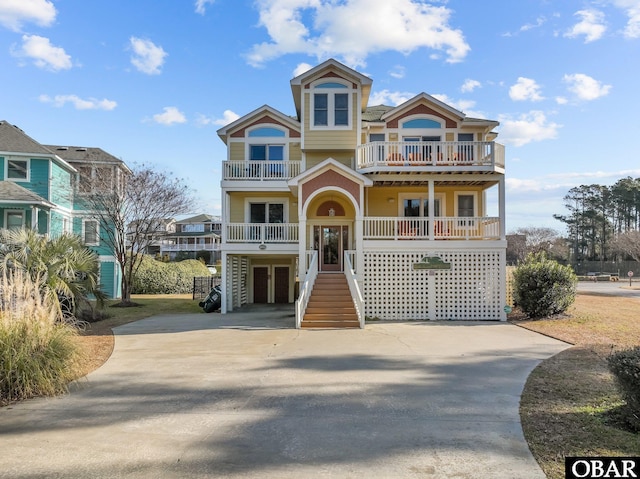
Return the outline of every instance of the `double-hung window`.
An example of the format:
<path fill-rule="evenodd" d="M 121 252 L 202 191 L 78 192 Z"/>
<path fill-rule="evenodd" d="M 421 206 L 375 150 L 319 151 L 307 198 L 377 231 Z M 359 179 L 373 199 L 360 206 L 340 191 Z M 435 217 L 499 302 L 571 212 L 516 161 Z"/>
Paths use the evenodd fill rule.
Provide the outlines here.
<path fill-rule="evenodd" d="M 285 131 L 277 128 L 265 126 L 267 127 L 260 127 L 249 132 L 247 137 L 251 138 L 248 148 L 248 157 L 250 161 L 255 162 L 259 161 L 268 162 L 267 166 L 253 163 L 250 169 L 250 177 L 281 177 L 284 171 L 283 164 L 278 164 L 274 165 L 273 162 L 283 162 L 285 159 L 285 146 L 287 143 Z"/>
<path fill-rule="evenodd" d="M 83 236 L 84 244 L 87 245 L 95 246 L 99 245 L 99 233 L 98 220 L 88 219 L 83 221 Z"/>
<path fill-rule="evenodd" d="M 346 128 L 350 126 L 350 107 L 349 102 L 350 94 L 345 90 L 349 90 L 347 86 L 336 82 L 326 82 L 315 86 L 313 96 L 313 114 L 312 127 L 325 128 Z"/>
<path fill-rule="evenodd" d="M 25 227 L 25 222 L 24 211 L 6 211 L 5 216 L 5 228 L 11 230 L 21 229 Z"/>
<path fill-rule="evenodd" d="M 281 237 L 283 232 L 282 228 L 274 225 L 285 223 L 285 207 L 284 203 L 278 202 L 266 202 L 253 202 L 249 204 L 249 220 L 252 225 L 249 239 L 265 241 Z"/>
<path fill-rule="evenodd" d="M 458 222 L 458 227 L 471 228 L 475 227 L 476 205 L 476 194 L 472 193 L 456 193 L 455 197 L 456 201 L 457 216 L 459 217 Z"/>
<path fill-rule="evenodd" d="M 12 158 L 7 158 L 6 163 L 5 177 L 7 180 L 18 181 L 29 181 L 29 160 L 16 159 Z"/>

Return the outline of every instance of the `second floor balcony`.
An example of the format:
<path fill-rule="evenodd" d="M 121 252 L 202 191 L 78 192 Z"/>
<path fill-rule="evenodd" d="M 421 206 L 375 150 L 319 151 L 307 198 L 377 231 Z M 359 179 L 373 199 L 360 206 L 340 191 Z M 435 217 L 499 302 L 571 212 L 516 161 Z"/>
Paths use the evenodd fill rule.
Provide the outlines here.
<path fill-rule="evenodd" d="M 477 142 L 473 141 L 397 141 L 395 142 L 371 142 L 358 146 L 356 152 L 357 168 L 361 173 L 383 171 L 439 171 L 443 172 L 452 171 L 472 171 L 491 172 L 503 170 L 505 165 L 505 151 L 503 145 L 490 141 Z"/>
<path fill-rule="evenodd" d="M 223 161 L 223 180 L 244 181 L 286 181 L 298 175 L 301 170 L 301 161 L 234 161 Z"/>
<path fill-rule="evenodd" d="M 411 240 L 415 241 L 434 240 L 501 240 L 500 217 L 437 217 L 433 218 L 419 217 L 364 217 L 363 222 L 363 240 Z M 299 239 L 299 223 L 229 223 L 225 225 L 226 235 L 226 243 L 297 243 Z"/>

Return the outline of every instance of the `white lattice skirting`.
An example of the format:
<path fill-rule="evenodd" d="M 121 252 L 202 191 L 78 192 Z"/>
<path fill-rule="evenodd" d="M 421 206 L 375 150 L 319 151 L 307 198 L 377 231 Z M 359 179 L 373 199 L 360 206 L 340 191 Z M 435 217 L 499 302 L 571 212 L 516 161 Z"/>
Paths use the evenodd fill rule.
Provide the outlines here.
<path fill-rule="evenodd" d="M 451 263 L 451 270 L 414 270 L 413 264 L 421 261 L 426 253 L 414 252 L 364 252 L 364 289 L 365 313 L 366 317 L 390 320 L 505 320 L 507 315 L 504 311 L 506 282 L 505 273 L 505 257 L 503 249 L 474 251 L 438 251 L 434 253 L 446 263 Z"/>

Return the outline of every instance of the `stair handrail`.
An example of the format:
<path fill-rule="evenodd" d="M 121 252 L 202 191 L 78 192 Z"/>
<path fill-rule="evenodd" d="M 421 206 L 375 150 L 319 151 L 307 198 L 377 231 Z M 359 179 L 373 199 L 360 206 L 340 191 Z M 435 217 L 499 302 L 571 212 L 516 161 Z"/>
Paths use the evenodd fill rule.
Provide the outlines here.
<path fill-rule="evenodd" d="M 344 272 L 355 307 L 361 330 L 365 324 L 364 305 L 364 299 L 356 278 L 356 272 L 352 264 L 350 251 L 344 251 Z"/>
<path fill-rule="evenodd" d="M 296 329 L 300 329 L 301 325 L 311 294 L 314 284 L 318 274 L 318 252 L 316 251 L 306 253 L 312 253 L 308 268 L 306 272 L 305 279 L 300 288 L 299 296 L 295 303 L 296 319 Z"/>

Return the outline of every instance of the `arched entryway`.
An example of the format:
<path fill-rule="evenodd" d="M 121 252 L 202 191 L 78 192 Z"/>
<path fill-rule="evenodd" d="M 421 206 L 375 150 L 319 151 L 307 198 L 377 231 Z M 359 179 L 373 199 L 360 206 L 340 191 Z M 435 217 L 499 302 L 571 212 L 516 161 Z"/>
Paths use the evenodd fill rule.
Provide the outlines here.
<path fill-rule="evenodd" d="M 310 241 L 308 250 L 314 250 L 318 252 L 318 272 L 338 272 L 344 270 L 344 252 L 354 249 L 354 235 L 355 209 L 349 198 L 342 193 L 335 191 L 326 191 L 319 194 L 310 201 L 307 210 L 307 223 L 309 231 L 308 237 Z"/>

